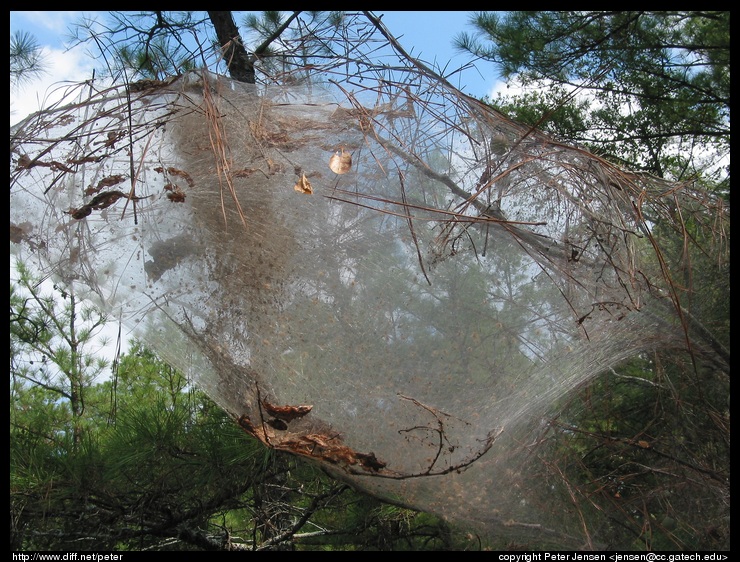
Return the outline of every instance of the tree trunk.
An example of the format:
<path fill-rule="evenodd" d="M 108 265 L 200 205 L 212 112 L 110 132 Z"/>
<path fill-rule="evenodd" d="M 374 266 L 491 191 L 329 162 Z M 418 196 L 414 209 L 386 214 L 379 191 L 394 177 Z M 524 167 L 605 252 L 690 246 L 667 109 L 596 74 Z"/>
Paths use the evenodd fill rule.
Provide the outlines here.
<path fill-rule="evenodd" d="M 256 80 L 253 58 L 247 53 L 232 15 L 231 11 L 207 11 L 213 25 L 222 49 L 223 56 L 232 79 L 242 82 L 254 84 Z"/>

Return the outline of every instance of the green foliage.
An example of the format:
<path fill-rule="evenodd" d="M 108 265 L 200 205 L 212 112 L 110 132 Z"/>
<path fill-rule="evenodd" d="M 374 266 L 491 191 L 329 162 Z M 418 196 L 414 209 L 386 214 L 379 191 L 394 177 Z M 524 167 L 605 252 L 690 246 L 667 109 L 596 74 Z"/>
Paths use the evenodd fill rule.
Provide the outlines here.
<path fill-rule="evenodd" d="M 34 36 L 26 32 L 21 31 L 17 31 L 10 38 L 10 81 L 12 86 L 18 86 L 33 79 L 46 72 L 47 65 L 44 59 L 43 53 Z"/>
<path fill-rule="evenodd" d="M 173 54 L 170 47 L 164 38 L 159 38 L 146 46 L 134 45 L 123 45 L 118 49 L 117 58 L 123 68 L 132 70 L 128 79 L 152 79 L 157 80 L 162 79 L 195 69 L 196 67 L 194 60 L 189 55 L 181 54 L 179 59 L 173 59 Z"/>
<path fill-rule="evenodd" d="M 530 475 L 533 488 L 544 480 L 573 507 L 572 517 L 604 522 L 586 531 L 606 541 L 604 548 L 711 550 L 729 548 L 729 287 L 729 231 L 697 201 L 695 207 L 673 208 L 671 220 L 653 218 L 650 244 L 645 240 L 642 269 L 668 272 L 675 307 L 681 306 L 682 325 L 671 327 L 691 341 L 688 354 L 669 348 L 632 359 L 594 381 L 554 409 L 550 453 L 538 474 Z M 498 64 L 506 77 L 525 87 L 522 94 L 498 97 L 490 103 L 517 121 L 542 129 L 567 142 L 575 142 L 617 164 L 672 179 L 691 179 L 708 194 L 729 199 L 729 12 L 535 12 L 477 13 L 471 21 L 478 35 L 460 34 L 457 47 Z"/>
<path fill-rule="evenodd" d="M 110 11 L 102 18 L 83 16 L 70 30 L 72 44 L 87 44 L 92 50 L 92 56 L 100 61 L 99 74 L 110 76 L 117 80 L 123 76 L 128 80 L 152 79 L 162 80 L 201 66 L 212 54 L 209 50 L 210 44 L 199 37 L 207 28 L 207 20 L 189 11 L 152 11 L 124 12 Z"/>
<path fill-rule="evenodd" d="M 268 81 L 281 80 L 291 83 L 310 76 L 305 67 L 311 64 L 334 56 L 335 45 L 326 40 L 327 35 L 337 33 L 337 39 L 341 40 L 341 28 L 345 20 L 344 13 L 340 11 L 294 11 L 287 16 L 281 11 L 263 11 L 259 13 L 249 13 L 242 18 L 242 26 L 246 31 L 244 37 L 249 46 L 249 51 L 255 53 L 259 61 L 257 67 Z"/>
<path fill-rule="evenodd" d="M 44 293 L 40 282 L 34 279 L 23 263 L 16 263 L 16 270 L 19 276 L 16 284 L 11 281 L 10 296 L 11 403 L 15 400 L 23 402 L 23 394 L 30 385 L 44 395 L 42 400 L 65 420 L 57 430 L 64 438 L 70 438 L 75 447 L 81 443 L 87 423 L 86 412 L 94 412 L 96 405 L 87 390 L 107 369 L 107 360 L 93 355 L 91 347 L 107 319 L 91 306 L 80 304 L 74 291 L 66 291 L 54 287 L 57 294 Z"/>
<path fill-rule="evenodd" d="M 730 41 L 729 12 L 588 12 L 580 11 L 538 12 L 516 11 L 503 13 L 477 13 L 471 21 L 478 35 L 463 33 L 456 38 L 456 47 L 498 64 L 504 76 L 531 87 L 535 93 L 493 100 L 495 104 L 533 124 L 541 119 L 548 129 L 614 158 L 662 177 L 679 179 L 711 173 L 718 167 L 729 173 L 723 162 L 729 157 Z M 572 98 L 578 91 L 589 103 L 574 102 Z"/>
<path fill-rule="evenodd" d="M 635 550 L 718 550 L 728 548 L 730 539 L 726 505 L 729 498 L 729 384 L 727 379 L 708 368 L 696 373 L 690 364 L 684 364 L 674 356 L 659 353 L 635 358 L 589 384 L 556 408 L 561 409 L 551 427 L 551 460 L 543 473 L 532 477 L 545 479 L 569 496 L 580 516 L 587 520 L 602 521 L 599 528 L 590 529 L 608 549 L 626 545 Z"/>
<path fill-rule="evenodd" d="M 60 349 L 69 338 L 77 309 L 69 303 L 60 313 L 56 302 L 74 299 L 66 292 L 41 296 L 26 267 L 19 265 L 21 287 L 11 282 L 11 376 L 10 435 L 11 549 L 16 550 L 378 550 L 415 550 L 453 548 L 453 534 L 445 523 L 433 517 L 383 503 L 355 491 L 310 464 L 295 457 L 270 450 L 243 432 L 229 416 L 139 341 L 133 341 L 108 379 L 81 378 L 79 393 L 85 396 L 85 409 L 75 414 L 61 379 L 35 377 L 26 355 L 43 344 L 48 357 L 43 366 L 50 373 L 72 366 L 69 354 Z M 84 317 L 94 321 L 96 316 L 88 312 Z"/>
<path fill-rule="evenodd" d="M 98 72 L 118 80 L 122 77 L 130 81 L 145 79 L 162 80 L 196 68 L 204 68 L 216 72 L 229 71 L 236 80 L 234 65 L 246 65 L 252 73 L 256 61 L 259 70 L 271 79 L 278 75 L 286 76 L 311 62 L 311 57 L 331 56 L 331 46 L 315 38 L 320 35 L 317 29 L 332 29 L 339 34 L 345 15 L 340 11 L 320 11 L 292 12 L 287 16 L 281 11 L 265 11 L 247 14 L 242 20 L 244 44 L 234 38 L 230 29 L 214 29 L 214 26 L 223 26 L 225 22 L 204 17 L 205 12 L 183 11 L 153 11 L 125 12 L 111 11 L 102 16 L 81 18 L 71 29 L 73 44 L 84 44 L 90 46 L 94 57 L 102 62 Z"/>

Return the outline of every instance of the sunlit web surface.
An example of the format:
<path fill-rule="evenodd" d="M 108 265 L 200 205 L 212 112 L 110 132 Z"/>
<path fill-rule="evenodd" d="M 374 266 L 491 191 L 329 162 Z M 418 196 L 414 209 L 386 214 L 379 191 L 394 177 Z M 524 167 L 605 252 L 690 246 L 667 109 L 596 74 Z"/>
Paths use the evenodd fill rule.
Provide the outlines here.
<path fill-rule="evenodd" d="M 464 95 L 377 38 L 347 41 L 347 52 L 328 63 L 298 69 L 285 84 L 249 86 L 195 72 L 164 83 L 148 82 L 101 91 L 80 84 L 78 103 L 34 115 L 11 131 L 11 248 L 21 258 L 102 305 L 130 330 L 191 376 L 248 432 L 272 447 L 311 458 L 339 476 L 379 496 L 489 530 L 575 548 L 588 540 L 554 485 L 532 485 L 528 468 L 543 463 L 538 455 L 551 406 L 572 389 L 642 349 L 687 345 L 661 272 L 650 270 L 640 257 L 651 253 L 648 217 L 666 216 L 675 197 L 693 199 L 691 190 L 618 169 L 595 156 L 514 123 Z"/>

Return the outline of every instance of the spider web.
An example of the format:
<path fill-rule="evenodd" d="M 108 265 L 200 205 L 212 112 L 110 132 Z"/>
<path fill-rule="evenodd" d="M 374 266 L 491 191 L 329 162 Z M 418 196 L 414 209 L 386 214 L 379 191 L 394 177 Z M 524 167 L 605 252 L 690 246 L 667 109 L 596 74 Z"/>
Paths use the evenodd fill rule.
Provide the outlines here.
<path fill-rule="evenodd" d="M 509 536 L 574 548 L 592 540 L 574 515 L 578 508 L 528 481 L 528 468 L 541 462 L 542 438 L 552 406 L 575 388 L 639 352 L 662 346 L 693 352 L 690 318 L 681 313 L 678 295 L 656 256 L 653 223 L 670 220 L 675 207 L 696 208 L 715 205 L 686 186 L 619 169 L 600 157 L 516 123 L 460 92 L 383 36 L 372 41 L 359 29 L 357 40 L 343 39 L 348 51 L 329 64 L 301 67 L 278 84 L 243 85 L 202 71 L 167 80 L 95 90 L 81 84 L 79 102 L 33 115 L 11 131 L 11 250 L 43 272 L 87 294 L 196 382 L 248 432 L 269 446 L 309 458 L 357 486 L 386 499 Z"/>

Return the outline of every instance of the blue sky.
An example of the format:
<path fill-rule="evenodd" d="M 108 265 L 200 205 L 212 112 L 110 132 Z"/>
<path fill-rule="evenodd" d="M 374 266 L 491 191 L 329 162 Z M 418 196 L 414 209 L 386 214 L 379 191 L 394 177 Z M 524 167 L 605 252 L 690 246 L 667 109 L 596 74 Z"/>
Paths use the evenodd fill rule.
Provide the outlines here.
<path fill-rule="evenodd" d="M 410 54 L 422 59 L 426 62 L 436 62 L 438 66 L 444 68 L 447 63 L 448 72 L 464 66 L 472 59 L 471 55 L 462 53 L 453 48 L 453 40 L 456 35 L 465 31 L 470 33 L 475 31 L 469 23 L 472 11 L 386 11 L 377 13 L 383 13 L 382 21 Z M 489 95 L 499 80 L 498 72 L 492 63 L 478 61 L 475 68 L 466 69 L 450 80 L 453 84 L 467 94 L 477 97 Z"/>
<path fill-rule="evenodd" d="M 94 14 L 94 12 L 66 11 L 10 11 L 10 33 L 21 30 L 32 33 L 39 44 L 45 47 L 49 72 L 44 76 L 20 89 L 11 89 L 11 124 L 41 108 L 47 96 L 53 95 L 54 85 L 62 81 L 83 81 L 90 77 L 93 63 L 81 47 L 70 51 L 65 49 L 69 24 L 78 19 L 83 13 Z M 469 24 L 471 11 L 382 11 L 375 14 L 382 15 L 382 21 L 408 52 L 428 63 L 435 63 L 438 67 L 447 69 L 446 73 L 464 66 L 471 60 L 471 56 L 460 53 L 453 48 L 453 38 L 460 32 L 474 30 Z M 474 66 L 454 75 L 450 81 L 464 92 L 475 97 L 490 95 L 494 88 L 502 88 L 496 69 L 491 63 L 478 61 Z"/>

